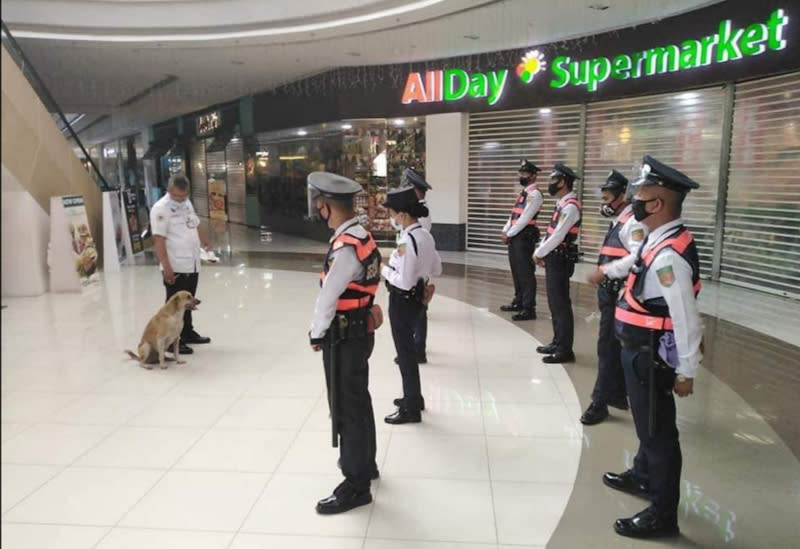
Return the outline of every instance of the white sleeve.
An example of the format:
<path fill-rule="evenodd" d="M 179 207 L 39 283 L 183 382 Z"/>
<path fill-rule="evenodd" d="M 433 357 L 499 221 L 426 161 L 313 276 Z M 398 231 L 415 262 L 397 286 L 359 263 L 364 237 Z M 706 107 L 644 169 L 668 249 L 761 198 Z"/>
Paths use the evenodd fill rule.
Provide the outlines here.
<path fill-rule="evenodd" d="M 150 214 L 150 226 L 152 234 L 159 236 L 166 237 L 169 225 L 169 221 L 166 210 L 159 204 L 155 204 L 152 208 Z"/>
<path fill-rule="evenodd" d="M 622 279 L 626 278 L 636 261 L 638 251 L 637 247 L 637 253 L 631 253 L 624 257 L 612 261 L 600 267 L 600 269 L 609 279 Z"/>
<path fill-rule="evenodd" d="M 580 219 L 580 213 L 577 207 L 573 204 L 569 204 L 562 209 L 555 231 L 544 240 L 539 246 L 534 253 L 535 257 L 540 258 L 544 258 L 563 242 L 568 232 Z"/>
<path fill-rule="evenodd" d="M 663 296 L 666 302 L 673 325 L 675 339 L 679 360 L 676 372 L 690 378 L 695 378 L 702 356 L 700 348 L 703 332 L 692 280 L 692 270 L 689 263 L 671 249 L 665 249 L 657 255 L 650 268 L 655 274 Z"/>
<path fill-rule="evenodd" d="M 504 233 L 507 235 L 508 232 L 510 227 L 511 227 L 511 221 L 510 216 L 509 218 L 506 222 L 502 230 L 502 233 Z"/>
<path fill-rule="evenodd" d="M 432 227 L 432 221 L 430 215 L 429 216 L 423 217 L 418 219 L 418 221 L 422 227 L 430 232 L 430 231 Z"/>
<path fill-rule="evenodd" d="M 311 325 L 310 338 L 316 339 L 324 336 L 335 316 L 338 299 L 346 289 L 348 284 L 357 278 L 363 268 L 356 255 L 355 251 L 352 246 L 344 246 L 332 254 L 332 262 L 330 269 L 317 298 Z"/>
<path fill-rule="evenodd" d="M 440 276 L 442 273 L 442 261 L 440 255 L 434 247 L 432 250 L 433 256 L 433 262 L 431 271 L 430 276 Z"/>
<path fill-rule="evenodd" d="M 507 235 L 511 237 L 522 231 L 529 223 L 540 209 L 543 202 L 543 198 L 541 192 L 535 191 L 528 195 L 526 201 L 526 205 L 516 224 L 507 231 Z"/>
<path fill-rule="evenodd" d="M 419 278 L 419 261 L 412 242 L 410 235 L 405 235 L 406 241 L 401 241 L 396 252 L 396 266 L 394 261 L 382 268 L 382 274 L 387 281 L 393 286 L 402 290 L 410 291 L 416 284 Z"/>

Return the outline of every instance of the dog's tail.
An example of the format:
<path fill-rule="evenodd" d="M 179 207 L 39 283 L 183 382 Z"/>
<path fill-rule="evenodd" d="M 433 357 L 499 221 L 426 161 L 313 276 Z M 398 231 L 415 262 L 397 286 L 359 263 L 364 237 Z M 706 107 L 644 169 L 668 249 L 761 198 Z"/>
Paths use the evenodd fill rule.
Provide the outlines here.
<path fill-rule="evenodd" d="M 136 354 L 130 350 L 127 350 L 127 349 L 123 351 L 128 354 L 130 357 L 131 358 L 135 360 L 140 361 L 140 357 Z"/>

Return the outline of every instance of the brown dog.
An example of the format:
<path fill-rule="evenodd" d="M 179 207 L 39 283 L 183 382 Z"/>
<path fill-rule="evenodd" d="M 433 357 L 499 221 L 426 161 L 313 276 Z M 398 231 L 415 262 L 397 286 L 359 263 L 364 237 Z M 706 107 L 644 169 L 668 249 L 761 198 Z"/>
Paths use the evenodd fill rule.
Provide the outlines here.
<path fill-rule="evenodd" d="M 184 310 L 195 310 L 201 302 L 188 291 L 179 291 L 170 298 L 149 321 L 145 329 L 138 347 L 138 355 L 128 349 L 124 351 L 132 358 L 139 361 L 141 366 L 148 369 L 152 369 L 152 364 L 158 363 L 162 369 L 168 368 L 165 359 L 165 353 L 171 345 L 178 364 L 185 363 L 179 359 L 179 343 L 183 325 Z"/>

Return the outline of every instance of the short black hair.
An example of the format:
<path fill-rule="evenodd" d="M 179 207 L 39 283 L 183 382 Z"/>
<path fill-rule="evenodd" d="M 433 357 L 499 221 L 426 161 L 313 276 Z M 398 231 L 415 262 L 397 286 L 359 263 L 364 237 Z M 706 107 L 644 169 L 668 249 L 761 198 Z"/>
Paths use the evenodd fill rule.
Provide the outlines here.
<path fill-rule="evenodd" d="M 173 186 L 182 191 L 188 191 L 190 184 L 190 182 L 187 177 L 183 174 L 176 174 L 171 176 L 168 183 L 168 188 Z"/>

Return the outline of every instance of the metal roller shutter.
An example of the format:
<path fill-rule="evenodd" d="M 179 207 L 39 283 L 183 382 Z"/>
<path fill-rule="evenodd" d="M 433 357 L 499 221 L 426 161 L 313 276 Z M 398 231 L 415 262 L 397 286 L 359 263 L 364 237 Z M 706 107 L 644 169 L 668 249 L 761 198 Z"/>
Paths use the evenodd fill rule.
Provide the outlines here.
<path fill-rule="evenodd" d="M 228 214 L 230 222 L 242 224 L 246 224 L 246 195 L 243 140 L 240 138 L 234 138 L 229 143 L 226 148 L 227 182 L 228 185 L 227 190 Z"/>
<path fill-rule="evenodd" d="M 594 262 L 610 222 L 599 214 L 599 206 L 601 201 L 599 188 L 613 167 L 631 179 L 644 154 L 648 154 L 682 171 L 700 183 L 700 189 L 690 192 L 684 205 L 683 217 L 695 237 L 700 255 L 702 277 L 711 277 L 714 242 L 715 217 L 718 190 L 724 107 L 724 90 L 717 88 L 588 104 L 587 108 L 583 196 L 584 215 L 581 236 L 581 249 L 584 253 L 584 261 Z"/>
<path fill-rule="evenodd" d="M 549 221 L 555 203 L 546 191 L 547 177 L 555 162 L 560 161 L 574 168 L 578 167 L 581 115 L 581 106 L 566 106 L 549 109 L 527 109 L 489 113 L 470 114 L 469 133 L 467 245 L 469 250 L 505 253 L 508 248 L 500 242 L 500 234 L 520 189 L 516 176 L 520 159 L 527 158 L 543 169 L 539 177 L 539 186 L 546 198 L 537 221 L 544 227 Z"/>
<path fill-rule="evenodd" d="M 735 86 L 733 127 L 727 199 L 726 203 L 720 280 L 796 298 L 800 297 L 800 175 L 800 72 L 787 75 L 739 84 Z"/>
<path fill-rule="evenodd" d="M 202 139 L 193 143 L 191 147 L 190 155 L 191 169 L 190 167 L 191 187 L 191 199 L 194 207 L 197 214 L 204 217 L 208 217 L 208 200 L 205 149 L 205 143 Z"/>

